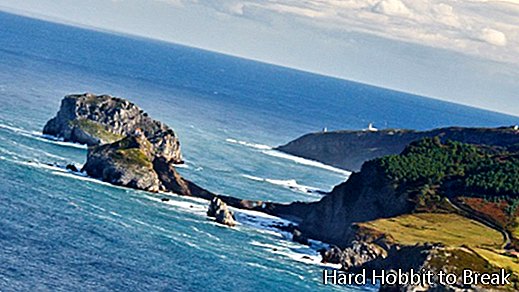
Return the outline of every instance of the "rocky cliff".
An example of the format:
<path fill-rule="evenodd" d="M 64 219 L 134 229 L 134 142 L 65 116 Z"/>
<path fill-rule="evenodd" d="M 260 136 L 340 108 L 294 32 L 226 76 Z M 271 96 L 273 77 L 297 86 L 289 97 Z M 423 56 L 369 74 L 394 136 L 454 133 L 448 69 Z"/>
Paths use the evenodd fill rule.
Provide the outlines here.
<path fill-rule="evenodd" d="M 451 127 L 425 131 L 419 131 L 396 129 L 390 129 L 378 131 L 346 131 L 324 132 L 308 134 L 275 149 L 289 154 L 318 161 L 323 163 L 347 170 L 358 171 L 364 162 L 379 157 L 387 155 L 400 154 L 409 143 L 428 137 L 440 136 L 443 141 L 450 140 L 473 144 L 481 144 L 499 146 L 519 144 L 519 131 L 513 127 L 493 128 L 473 128 Z"/>
<path fill-rule="evenodd" d="M 134 104 L 124 99 L 105 95 L 96 95 L 87 93 L 78 95 L 69 95 L 62 100 L 60 109 L 55 117 L 48 121 L 43 130 L 44 134 L 54 136 L 70 142 L 85 144 L 90 146 L 111 143 L 132 135 L 137 132 L 142 132 L 153 148 L 154 156 L 163 157 L 167 162 L 182 163 L 179 141 L 173 130 L 166 125 L 149 117 L 143 110 Z"/>
<path fill-rule="evenodd" d="M 337 186 L 327 195 L 317 202 L 311 203 L 296 202 L 288 205 L 276 204 L 268 205 L 269 212 L 298 222 L 298 228 L 308 237 L 342 246 L 348 246 L 355 237 L 355 230 L 352 223 L 362 222 L 404 214 L 410 212 L 414 206 L 407 194 L 401 194 L 386 176 L 383 169 L 376 163 L 367 162 L 359 173 L 353 173 L 346 182 Z"/>
<path fill-rule="evenodd" d="M 338 185 L 318 202 L 297 202 L 285 205 L 281 204 L 267 204 L 267 211 L 291 219 L 298 223 L 298 227 L 306 236 L 345 247 L 354 239 L 353 223 L 365 222 L 381 218 L 388 218 L 415 211 L 426 212 L 449 211 L 460 208 L 450 204 L 459 197 L 486 198 L 481 204 L 491 206 L 489 200 L 503 200 L 502 205 L 507 206 L 509 214 L 514 214 L 517 205 L 516 200 L 519 195 L 519 153 L 511 151 L 514 147 L 476 145 L 452 141 L 442 142 L 440 137 L 412 142 L 401 154 L 387 156 L 364 162 L 360 172 L 353 173 L 346 182 Z M 492 139 L 492 143 L 499 142 Z"/>

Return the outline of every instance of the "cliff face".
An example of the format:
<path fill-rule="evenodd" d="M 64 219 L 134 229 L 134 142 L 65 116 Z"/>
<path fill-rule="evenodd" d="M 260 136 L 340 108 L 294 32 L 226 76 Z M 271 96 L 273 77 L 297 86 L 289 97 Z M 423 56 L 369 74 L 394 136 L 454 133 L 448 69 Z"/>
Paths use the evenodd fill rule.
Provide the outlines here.
<path fill-rule="evenodd" d="M 157 174 L 153 169 L 153 153 L 151 144 L 143 137 L 138 137 L 130 136 L 114 143 L 97 146 L 89 149 L 87 157 L 87 162 L 82 169 L 91 176 L 113 184 L 138 189 L 154 192 L 158 192 L 161 188 L 161 184 Z"/>
<path fill-rule="evenodd" d="M 472 144 L 481 144 L 493 146 L 507 146 L 519 143 L 519 132 L 512 127 L 502 128 L 468 128 L 452 127 L 427 131 L 397 130 L 383 130 L 375 132 L 367 131 L 348 131 L 326 132 L 308 134 L 277 148 L 277 150 L 293 155 L 314 160 L 343 169 L 358 171 L 364 162 L 379 157 L 401 153 L 407 145 L 422 138 L 439 136 L 443 141 L 449 140 Z"/>
<path fill-rule="evenodd" d="M 129 136 L 111 144 L 106 144 L 90 147 L 87 156 L 87 161 L 82 170 L 86 172 L 89 176 L 117 185 L 153 192 L 164 191 L 169 192 L 173 192 L 180 195 L 200 197 L 206 199 L 212 199 L 215 195 L 210 192 L 183 178 L 176 170 L 173 163 L 168 161 L 163 157 L 155 153 L 154 148 L 150 141 L 142 134 L 140 135 Z"/>
<path fill-rule="evenodd" d="M 513 202 L 519 196 L 519 155 L 511 151 L 512 147 L 500 147 L 462 143 L 449 140 L 442 143 L 440 138 L 436 137 L 413 142 L 400 154 L 374 159 L 364 163 L 360 172 L 352 174 L 347 181 L 337 186 L 318 202 L 308 203 L 297 202 L 288 205 L 272 204 L 267 208 L 275 214 L 295 220 L 299 224 L 298 228 L 307 236 L 345 247 L 355 238 L 352 224 L 401 215 L 412 211 L 429 212 L 449 212 L 461 208 L 452 205 L 457 197 L 490 198 L 501 200 L 508 197 L 501 205 L 506 206 L 511 214 L 515 214 L 516 206 Z M 481 203 L 490 208 L 490 201 Z M 505 140 L 497 141 L 493 143 L 505 143 Z M 481 136 L 480 141 L 489 138 Z"/>
<path fill-rule="evenodd" d="M 66 96 L 62 101 L 60 109 L 55 117 L 47 122 L 42 133 L 62 138 L 66 141 L 86 144 L 90 146 L 111 143 L 133 134 L 137 131 L 142 132 L 146 138 L 152 145 L 155 155 L 162 157 L 169 162 L 182 163 L 180 144 L 173 130 L 166 125 L 149 117 L 141 108 L 126 100 L 106 95 L 98 96 L 89 93 L 85 94 Z"/>
<path fill-rule="evenodd" d="M 272 213 L 294 220 L 299 224 L 298 227 L 306 236 L 345 247 L 356 237 L 353 223 L 367 221 L 400 215 L 411 211 L 414 205 L 407 195 L 398 193 L 395 188 L 386 177 L 382 169 L 374 163 L 367 162 L 359 173 L 353 173 L 346 182 L 335 187 L 332 191 L 318 202 L 310 203 L 304 203 L 298 202 L 287 205 L 275 205 L 269 206 Z"/>

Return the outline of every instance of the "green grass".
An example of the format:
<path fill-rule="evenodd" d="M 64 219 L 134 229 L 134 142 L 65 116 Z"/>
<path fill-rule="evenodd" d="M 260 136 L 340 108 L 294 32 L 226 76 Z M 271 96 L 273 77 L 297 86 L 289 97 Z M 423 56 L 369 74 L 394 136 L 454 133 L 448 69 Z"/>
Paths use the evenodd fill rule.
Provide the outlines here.
<path fill-rule="evenodd" d="M 492 264 L 496 266 L 514 271 L 514 273 L 519 274 L 519 260 L 511 256 L 505 254 L 499 253 L 499 251 L 480 248 L 473 249 L 484 258 Z"/>
<path fill-rule="evenodd" d="M 441 243 L 447 246 L 456 247 L 466 246 L 475 247 L 482 247 L 499 249 L 503 243 L 502 234 L 495 230 L 470 219 L 454 214 L 419 213 L 378 220 L 359 224 L 359 226 L 381 233 L 391 236 L 395 242 L 404 245 L 414 245 L 420 243 Z"/>
<path fill-rule="evenodd" d="M 86 119 L 80 119 L 76 120 L 70 121 L 70 125 L 78 127 L 85 132 L 91 135 L 100 139 L 105 143 L 112 143 L 122 139 L 125 136 L 121 135 L 115 134 L 107 130 L 106 127 L 99 123 Z"/>
<path fill-rule="evenodd" d="M 152 164 L 149 158 L 145 155 L 143 151 L 138 148 L 131 148 L 129 149 L 120 149 L 116 151 L 115 158 L 125 165 L 131 166 L 148 167 L 152 167 Z"/>
<path fill-rule="evenodd" d="M 517 276 L 519 272 L 519 260 L 512 256 L 506 255 L 501 249 L 503 242 L 503 238 L 501 233 L 475 221 L 456 214 L 420 213 L 383 219 L 357 224 L 369 232 L 388 235 L 398 244 L 411 246 L 426 243 L 440 243 L 446 246 L 446 249 L 437 251 L 431 259 L 430 265 L 439 270 L 448 267 L 448 271 L 460 275 L 463 269 L 470 269 L 480 272 L 494 272 L 501 268 L 511 271 L 515 274 L 513 286 L 501 287 L 505 290 L 513 290 L 518 285 Z"/>

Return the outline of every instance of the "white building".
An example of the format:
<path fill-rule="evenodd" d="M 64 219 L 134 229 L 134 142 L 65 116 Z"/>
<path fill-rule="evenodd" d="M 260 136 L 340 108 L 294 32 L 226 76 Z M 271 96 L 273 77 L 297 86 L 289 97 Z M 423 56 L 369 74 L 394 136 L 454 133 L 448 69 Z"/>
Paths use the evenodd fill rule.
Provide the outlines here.
<path fill-rule="evenodd" d="M 373 126 L 373 123 L 369 123 L 367 130 L 368 131 L 372 132 L 376 132 L 379 130 Z"/>

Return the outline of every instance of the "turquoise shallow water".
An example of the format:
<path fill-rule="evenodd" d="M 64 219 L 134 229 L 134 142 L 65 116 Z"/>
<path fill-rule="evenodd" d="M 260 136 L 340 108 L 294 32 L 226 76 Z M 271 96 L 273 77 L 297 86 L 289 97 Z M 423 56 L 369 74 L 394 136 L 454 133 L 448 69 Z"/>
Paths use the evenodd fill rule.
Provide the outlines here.
<path fill-rule="evenodd" d="M 238 212 L 239 227 L 232 229 L 217 226 L 205 217 L 207 202 L 172 196 L 170 202 L 162 203 L 157 195 L 115 187 L 86 178 L 72 175 L 48 164 L 84 163 L 86 149 L 70 144 L 41 139 L 40 132 L 45 122 L 55 114 L 63 95 L 78 92 L 108 93 L 128 98 L 142 107 L 152 116 L 169 124 L 180 136 L 187 167 L 179 169 L 186 177 L 215 192 L 246 198 L 288 202 L 296 200 L 318 200 L 320 196 L 304 193 L 305 188 L 328 190 L 346 178 L 346 173 L 302 161 L 281 157 L 268 147 L 284 143 L 304 133 L 326 127 L 330 129 L 363 128 L 371 121 L 381 126 L 425 129 L 445 125 L 488 126 L 519 124 L 518 118 L 426 99 L 419 97 L 179 46 L 94 32 L 0 13 L 0 209 L 0 290 L 152 290 L 229 291 L 370 290 L 374 288 L 346 287 L 338 288 L 324 287 L 320 284 L 321 271 L 315 251 L 285 239 L 284 235 L 264 227 L 280 219 Z"/>

